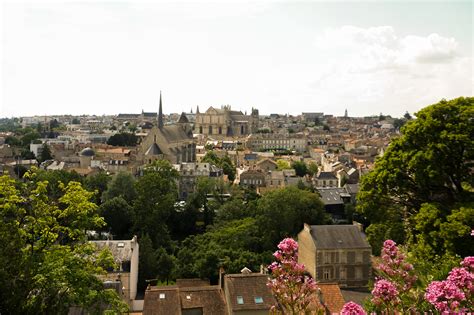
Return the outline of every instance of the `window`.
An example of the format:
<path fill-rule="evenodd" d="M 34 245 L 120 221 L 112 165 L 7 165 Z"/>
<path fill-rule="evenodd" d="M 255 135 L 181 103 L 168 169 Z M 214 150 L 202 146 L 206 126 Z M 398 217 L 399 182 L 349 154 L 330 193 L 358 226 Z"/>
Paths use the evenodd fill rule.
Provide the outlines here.
<path fill-rule="evenodd" d="M 199 128 L 199 133 L 202 134 L 203 132 L 203 128 L 201 125 Z"/>
<path fill-rule="evenodd" d="M 256 304 L 262 304 L 263 302 L 263 298 L 261 297 L 255 297 L 255 299 L 254 299 Z"/>
<path fill-rule="evenodd" d="M 244 304 L 244 301 L 242 296 L 237 296 L 237 304 L 241 305 Z"/>
<path fill-rule="evenodd" d="M 345 280 L 346 278 L 346 270 L 343 266 L 342 268 L 341 266 L 339 274 L 339 278 L 342 280 Z"/>
<path fill-rule="evenodd" d="M 219 127 L 218 130 L 219 134 L 222 134 L 222 127 Z"/>
<path fill-rule="evenodd" d="M 356 263 L 362 263 L 363 257 L 363 253 L 361 252 L 356 252 L 356 256 L 355 260 L 356 258 Z"/>
<path fill-rule="evenodd" d="M 329 269 L 325 269 L 323 273 L 323 279 L 327 280 L 330 279 L 330 271 Z"/>
<path fill-rule="evenodd" d="M 241 125 L 241 134 L 244 134 L 244 127 L 245 126 Z"/>
<path fill-rule="evenodd" d="M 212 126 L 209 126 L 208 130 L 208 134 L 212 134 L 213 130 Z"/>
<path fill-rule="evenodd" d="M 327 252 L 325 253 L 324 254 L 324 263 L 327 264 L 331 263 L 331 253 Z"/>
<path fill-rule="evenodd" d="M 159 299 L 165 299 L 165 293 L 160 293 L 159 295 Z"/>
<path fill-rule="evenodd" d="M 356 267 L 355 270 L 355 279 L 362 279 L 362 268 L 360 267 Z"/>

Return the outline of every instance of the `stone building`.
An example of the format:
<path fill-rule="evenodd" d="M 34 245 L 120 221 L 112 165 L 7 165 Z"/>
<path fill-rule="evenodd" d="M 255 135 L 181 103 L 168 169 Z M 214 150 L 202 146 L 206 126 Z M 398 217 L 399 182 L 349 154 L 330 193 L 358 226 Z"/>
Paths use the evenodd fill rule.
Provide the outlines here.
<path fill-rule="evenodd" d="M 143 140 L 138 150 L 137 158 L 142 164 L 149 164 L 158 159 L 165 159 L 174 164 L 178 164 L 184 162 L 194 162 L 196 154 L 195 150 L 196 146 L 193 137 L 191 125 L 185 115 L 183 113 L 177 123 L 168 125 L 164 125 L 162 109 L 162 103 L 161 92 L 160 94 L 160 99 L 157 126 L 154 126 Z"/>
<path fill-rule="evenodd" d="M 356 225 L 311 225 L 304 224 L 303 230 L 298 234 L 299 252 L 298 262 L 305 265 L 306 269 L 316 281 L 323 283 L 337 283 L 342 287 L 366 287 L 371 276 L 371 248 L 364 235 Z"/>
<path fill-rule="evenodd" d="M 252 109 L 251 115 L 246 115 L 239 111 L 233 111 L 229 105 L 228 105 L 218 109 L 211 107 L 204 113 L 199 113 L 199 108 L 196 113 L 196 118 L 194 126 L 194 132 L 197 133 L 206 135 L 213 138 L 237 137 L 246 136 L 257 131 L 259 126 L 259 113 L 257 109 Z"/>

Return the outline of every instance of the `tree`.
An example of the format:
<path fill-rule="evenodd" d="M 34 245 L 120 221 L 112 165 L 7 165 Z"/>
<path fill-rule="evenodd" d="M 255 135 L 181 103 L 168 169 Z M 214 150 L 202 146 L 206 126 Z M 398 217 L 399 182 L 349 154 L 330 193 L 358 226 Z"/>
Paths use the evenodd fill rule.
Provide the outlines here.
<path fill-rule="evenodd" d="M 174 257 L 168 254 L 164 248 L 160 248 L 156 251 L 157 261 L 156 263 L 158 279 L 163 282 L 166 281 L 166 284 L 168 284 L 170 279 L 173 275 L 174 267 L 176 264 Z"/>
<path fill-rule="evenodd" d="M 157 262 L 157 258 L 152 242 L 150 238 L 146 233 L 139 239 L 140 249 L 139 261 L 138 280 L 138 291 L 142 291 L 146 288 L 147 284 L 147 280 L 155 279 L 158 273 Z"/>
<path fill-rule="evenodd" d="M 71 124 L 76 125 L 80 124 L 80 120 L 77 118 L 73 118 Z"/>
<path fill-rule="evenodd" d="M 42 149 L 42 151 L 40 155 L 39 160 L 40 163 L 45 161 L 53 159 L 51 152 L 48 145 L 47 144 L 43 144 Z"/>
<path fill-rule="evenodd" d="M 394 139 L 382 158 L 377 160 L 373 171 L 362 178 L 360 191 L 358 195 L 357 211 L 367 217 L 372 224 L 379 223 L 404 222 L 407 232 L 407 236 L 415 245 L 419 236 L 415 228 L 416 222 L 415 217 L 424 203 L 442 204 L 441 211 L 442 218 L 446 218 L 452 211 L 455 203 L 473 200 L 472 192 L 465 191 L 462 184 L 473 180 L 470 171 L 474 157 L 474 125 L 472 121 L 474 114 L 474 98 L 460 98 L 449 101 L 443 100 L 436 104 L 427 107 L 416 113 L 417 119 L 409 121 L 401 130 L 402 134 L 399 138 Z"/>
<path fill-rule="evenodd" d="M 105 305 L 114 306 L 118 312 L 125 312 L 127 307 L 113 290 L 104 290 L 103 283 L 97 276 L 106 273 L 105 269 L 114 265 L 110 251 L 100 251 L 91 243 L 87 242 L 84 231 L 102 226 L 105 222 L 97 215 L 97 206 L 89 201 L 92 194 L 81 187 L 80 183 L 71 182 L 66 186 L 60 185 L 63 193 L 59 200 L 59 204 L 48 199 L 46 182 L 30 182 L 20 185 L 4 175 L 0 179 L 0 214 L 2 221 L 0 228 L 0 263 L 3 267 L 0 271 L 0 286 L 9 290 L 0 290 L 0 312 L 7 314 L 11 313 L 32 314 L 67 314 L 70 306 L 79 306 L 90 312 L 99 312 L 99 308 Z M 27 173 L 26 178 L 28 180 L 34 173 Z"/>
<path fill-rule="evenodd" d="M 120 197 L 124 199 L 128 204 L 132 204 L 137 196 L 137 193 L 135 187 L 135 180 L 133 176 L 129 173 L 125 172 L 119 172 L 111 179 L 107 186 L 107 189 L 103 193 L 101 198 L 103 203 L 104 202 L 111 199 L 116 197 Z"/>
<path fill-rule="evenodd" d="M 307 171 L 310 176 L 313 176 L 318 173 L 318 166 L 315 162 L 311 162 L 308 164 L 308 168 Z"/>
<path fill-rule="evenodd" d="M 278 170 L 291 169 L 291 167 L 288 161 L 281 159 L 280 159 L 276 161 L 277 165 L 277 168 Z"/>
<path fill-rule="evenodd" d="M 234 166 L 232 162 L 228 156 L 227 155 L 221 158 L 220 158 L 212 151 L 208 151 L 202 160 L 202 162 L 207 163 L 209 163 L 217 166 L 223 169 L 223 173 L 228 176 L 229 181 L 231 181 L 231 182 L 235 179 L 235 175 L 236 171 Z"/>
<path fill-rule="evenodd" d="M 107 144 L 115 146 L 136 146 L 138 141 L 138 137 L 133 133 L 124 132 L 115 134 L 108 139 Z"/>
<path fill-rule="evenodd" d="M 105 171 L 101 171 L 97 173 L 92 175 L 87 176 L 84 181 L 84 186 L 87 190 L 92 191 L 96 193 L 93 198 L 94 203 L 95 203 L 100 206 L 103 192 L 108 189 L 108 183 L 110 182 L 111 178 Z"/>
<path fill-rule="evenodd" d="M 308 172 L 308 170 L 306 164 L 302 161 L 296 161 L 291 164 L 292 168 L 295 169 L 296 175 L 300 177 L 304 177 Z"/>
<path fill-rule="evenodd" d="M 179 174 L 167 160 L 156 160 L 145 168 L 143 176 L 138 179 L 135 185 L 137 196 L 133 205 L 135 230 L 141 235 L 148 234 L 152 241 L 154 248 L 169 246 L 169 231 L 168 224 L 174 210 L 174 206 L 178 196 L 177 186 L 176 182 Z"/>
<path fill-rule="evenodd" d="M 131 237 L 132 219 L 132 213 L 133 215 L 132 207 L 121 197 L 115 197 L 108 200 L 102 204 L 99 208 L 99 212 L 103 217 L 107 224 L 106 228 L 111 232 L 115 239 L 125 239 Z"/>
<path fill-rule="evenodd" d="M 257 219 L 261 237 L 261 241 L 263 248 L 269 250 L 282 239 L 289 236 L 294 236 L 302 230 L 304 223 L 313 224 L 324 224 L 328 222 L 327 217 L 324 211 L 324 207 L 318 196 L 314 193 L 294 187 L 287 187 L 289 188 L 278 189 L 268 193 L 258 200 L 257 205 Z"/>

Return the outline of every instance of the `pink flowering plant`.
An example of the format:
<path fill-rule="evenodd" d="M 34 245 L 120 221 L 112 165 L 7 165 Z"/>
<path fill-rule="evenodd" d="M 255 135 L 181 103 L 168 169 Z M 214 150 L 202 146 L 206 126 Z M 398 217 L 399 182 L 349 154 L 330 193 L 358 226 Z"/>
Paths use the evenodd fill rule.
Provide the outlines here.
<path fill-rule="evenodd" d="M 367 314 L 362 307 L 358 304 L 351 301 L 348 301 L 343 307 L 341 311 L 341 315 L 367 315 Z"/>
<path fill-rule="evenodd" d="M 278 249 L 273 255 L 276 260 L 269 266 L 272 276 L 267 285 L 271 290 L 278 304 L 272 308 L 272 313 L 293 314 L 298 314 L 313 313 L 319 310 L 309 310 L 310 305 L 315 296 L 317 290 L 317 286 L 314 280 L 310 277 L 305 275 L 305 270 L 304 265 L 298 263 L 298 245 L 296 241 L 291 238 L 286 238 L 278 244 Z"/>
<path fill-rule="evenodd" d="M 434 281 L 429 284 L 426 290 L 425 299 L 439 311 L 443 313 L 462 313 L 474 310 L 474 257 L 466 257 L 461 263 L 461 267 L 452 268 L 446 280 L 440 281 Z"/>
<path fill-rule="evenodd" d="M 374 267 L 377 274 L 372 292 L 372 297 L 369 304 L 372 306 L 373 310 L 381 312 L 390 311 L 410 312 L 414 310 L 414 306 L 417 299 L 416 291 L 411 289 L 414 287 L 417 277 L 414 270 L 413 265 L 407 262 L 406 255 L 400 250 L 395 242 L 391 240 L 386 240 L 383 245 L 381 255 Z"/>

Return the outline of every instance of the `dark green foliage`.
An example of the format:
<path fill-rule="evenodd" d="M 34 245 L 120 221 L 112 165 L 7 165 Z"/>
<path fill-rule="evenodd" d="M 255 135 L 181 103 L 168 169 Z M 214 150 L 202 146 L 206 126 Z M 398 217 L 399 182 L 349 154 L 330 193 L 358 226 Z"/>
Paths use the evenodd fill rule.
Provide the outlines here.
<path fill-rule="evenodd" d="M 132 208 L 123 198 L 119 197 L 115 197 L 103 203 L 99 208 L 99 213 L 104 219 L 107 225 L 103 228 L 107 231 L 111 232 L 115 240 L 116 239 L 128 239 L 132 237 L 130 233 L 132 226 L 132 218 L 133 212 Z"/>
<path fill-rule="evenodd" d="M 289 188 L 280 189 L 267 193 L 258 201 L 257 212 L 258 227 L 261 232 L 261 242 L 264 248 L 271 249 L 283 239 L 289 236 L 294 236 L 301 231 L 303 227 L 303 223 L 313 224 L 324 224 L 328 222 L 327 218 L 324 211 L 324 207 L 318 196 L 314 193 L 304 190 L 297 189 L 296 187 L 287 187 Z"/>
<path fill-rule="evenodd" d="M 7 136 L 5 139 L 5 143 L 11 146 L 21 146 L 22 144 L 21 140 L 14 136 Z"/>
<path fill-rule="evenodd" d="M 136 146 L 138 141 L 138 137 L 135 134 L 126 132 L 121 132 L 123 133 L 118 133 L 112 136 L 108 139 L 107 144 L 115 146 Z"/>
<path fill-rule="evenodd" d="M 164 248 L 160 248 L 156 251 L 157 263 L 156 261 L 157 269 L 157 275 L 159 280 L 163 282 L 166 281 L 167 285 L 171 277 L 173 277 L 176 264 L 177 264 L 173 256 L 169 255 Z"/>
<path fill-rule="evenodd" d="M 152 241 L 155 248 L 160 246 L 164 247 L 169 245 L 169 233 L 168 224 L 174 211 L 174 207 L 178 194 L 176 182 L 179 175 L 167 160 L 158 160 L 145 168 L 143 176 L 139 178 L 135 184 L 137 195 L 133 205 L 134 211 L 135 230 L 141 235 L 148 234 Z"/>
<path fill-rule="evenodd" d="M 22 159 L 34 159 L 36 158 L 33 152 L 32 152 L 28 149 L 22 149 L 20 155 Z"/>
<path fill-rule="evenodd" d="M 116 197 L 120 197 L 124 199 L 128 204 L 132 204 L 137 197 L 137 193 L 135 187 L 135 181 L 134 177 L 130 174 L 125 172 L 120 172 L 113 177 L 107 184 L 107 188 L 102 194 L 101 198 L 102 202 L 109 200 Z"/>
<path fill-rule="evenodd" d="M 93 198 L 94 203 L 95 203 L 100 206 L 103 192 L 108 189 L 108 184 L 112 177 L 108 175 L 105 171 L 101 171 L 97 173 L 92 175 L 87 176 L 84 181 L 84 186 L 87 190 L 91 191 L 96 192 L 96 193 Z"/>
<path fill-rule="evenodd" d="M 291 166 L 294 170 L 295 168 L 296 175 L 300 177 L 304 177 L 308 172 L 308 169 L 306 165 L 303 161 L 296 161 L 291 164 Z"/>
<path fill-rule="evenodd" d="M 51 160 L 53 158 L 50 150 L 48 145 L 44 144 L 42 148 L 42 151 L 40 155 L 39 160 L 40 163 L 45 161 L 47 160 Z"/>
<path fill-rule="evenodd" d="M 145 281 L 149 280 L 156 279 L 158 273 L 157 256 L 150 238 L 146 233 L 143 236 L 139 238 L 140 251 L 139 260 L 138 283 L 137 287 L 139 291 L 143 291 L 146 287 L 148 283 Z"/>
<path fill-rule="evenodd" d="M 427 107 L 416 113 L 417 119 L 408 121 L 401 129 L 402 135 L 398 138 L 393 140 L 383 157 L 377 160 L 374 170 L 362 178 L 357 207 L 358 212 L 362 214 L 373 224 L 382 224 L 390 226 L 401 221 L 405 226 L 410 243 L 418 245 L 427 245 L 439 255 L 449 250 L 461 254 L 457 239 L 452 246 L 442 245 L 446 243 L 434 232 L 447 221 L 451 214 L 458 208 L 457 204 L 467 202 L 473 199 L 472 192 L 464 189 L 463 184 L 472 181 L 471 169 L 474 158 L 474 98 L 460 98 L 449 101 L 443 101 Z M 371 244 L 376 248 L 380 245 Z M 473 207 L 469 206 L 465 211 Z M 421 219 L 423 224 L 419 225 Z"/>

